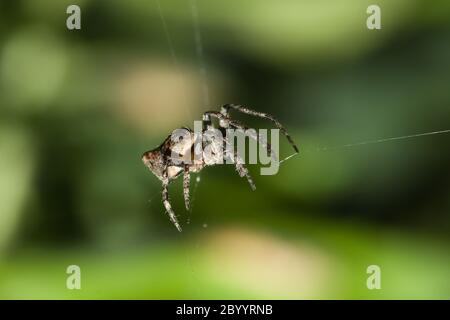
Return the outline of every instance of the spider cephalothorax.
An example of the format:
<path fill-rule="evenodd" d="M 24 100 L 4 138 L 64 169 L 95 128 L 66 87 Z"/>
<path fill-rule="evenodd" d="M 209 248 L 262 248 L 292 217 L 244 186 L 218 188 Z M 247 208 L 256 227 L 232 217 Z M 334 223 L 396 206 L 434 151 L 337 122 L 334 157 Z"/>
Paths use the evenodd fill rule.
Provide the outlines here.
<path fill-rule="evenodd" d="M 183 184 L 185 205 L 188 210 L 190 204 L 189 195 L 190 173 L 199 171 L 206 166 L 216 164 L 219 157 L 225 158 L 235 166 L 238 173 L 241 177 L 246 177 L 252 189 L 255 190 L 255 185 L 244 163 L 240 159 L 237 153 L 226 148 L 229 144 L 226 137 L 208 139 L 207 142 L 210 152 L 206 154 L 202 151 L 198 152 L 197 147 L 199 143 L 203 148 L 205 144 L 205 139 L 196 135 L 192 130 L 183 127 L 184 136 L 174 139 L 174 134 L 168 136 L 164 142 L 158 147 L 143 154 L 141 159 L 144 163 L 162 183 L 162 201 L 172 223 L 181 231 L 181 227 L 173 210 L 169 201 L 168 192 L 168 184 L 183 174 Z M 243 113 L 270 120 L 286 136 L 296 153 L 298 153 L 297 147 L 283 126 L 275 118 L 268 114 L 254 111 L 243 106 L 227 104 L 222 107 L 220 112 L 212 111 L 208 111 L 203 114 L 202 123 L 202 135 L 208 130 L 213 128 L 211 118 L 215 118 L 219 120 L 219 130 L 222 132 L 230 128 L 248 131 L 247 127 L 230 118 L 229 113 L 230 108 Z M 249 135 L 250 138 L 256 140 L 274 155 L 271 145 L 261 140 L 258 135 Z"/>

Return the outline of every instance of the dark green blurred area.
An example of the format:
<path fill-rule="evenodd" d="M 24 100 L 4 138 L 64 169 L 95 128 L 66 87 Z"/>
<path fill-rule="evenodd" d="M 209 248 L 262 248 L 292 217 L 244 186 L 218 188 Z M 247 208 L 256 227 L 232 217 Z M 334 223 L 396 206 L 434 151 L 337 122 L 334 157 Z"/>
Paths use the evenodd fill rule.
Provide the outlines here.
<path fill-rule="evenodd" d="M 331 298 L 450 298 L 450 135 L 437 135 L 343 148 L 347 144 L 450 128 L 450 1 L 403 0 L 377 1 L 382 11 L 382 30 L 370 31 L 366 28 L 366 10 L 371 0 L 269 1 L 161 1 L 162 21 L 156 0 L 104 1 L 0 0 L 0 298 L 140 298 L 270 298 L 274 299 Z M 284 162 L 276 176 L 260 176 L 258 166 L 251 168 L 258 189 L 254 193 L 229 165 L 207 168 L 201 174 L 201 181 L 192 185 L 193 209 L 190 214 L 184 210 L 180 180 L 172 185 L 169 193 L 184 230 L 180 235 L 166 217 L 160 198 L 160 182 L 140 162 L 141 153 L 158 145 L 175 128 L 190 126 L 207 109 L 215 109 L 226 103 L 240 103 L 272 114 L 284 123 L 302 150 L 301 155 Z M 77 3 L 82 9 L 82 30 L 69 32 L 66 27 L 66 7 Z M 82 291 L 66 290 L 66 268 L 73 263 L 82 269 Z M 366 268 L 374 263 L 382 268 L 382 290 L 368 290 Z M 269 125 L 237 114 L 238 118 L 259 128 Z M 197 30 L 203 39 L 203 60 L 198 56 Z M 209 90 L 209 105 L 203 100 L 205 82 Z M 290 154 L 288 143 L 282 145 L 282 157 Z"/>

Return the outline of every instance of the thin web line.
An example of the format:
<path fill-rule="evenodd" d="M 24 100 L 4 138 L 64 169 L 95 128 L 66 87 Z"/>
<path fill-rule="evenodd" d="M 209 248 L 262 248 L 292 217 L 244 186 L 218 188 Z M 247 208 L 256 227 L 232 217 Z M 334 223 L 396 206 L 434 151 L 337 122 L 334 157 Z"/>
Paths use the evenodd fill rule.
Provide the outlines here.
<path fill-rule="evenodd" d="M 332 149 L 353 147 L 365 145 L 370 144 L 374 144 L 392 141 L 409 139 L 419 137 L 435 135 L 439 134 L 450 133 L 450 129 L 446 130 L 436 131 L 423 133 L 408 135 L 395 137 L 385 138 L 374 140 L 370 140 L 356 143 L 341 145 L 343 146 L 331 147 L 325 147 L 319 148 L 319 151 L 324 151 Z"/>
<path fill-rule="evenodd" d="M 279 164 L 284 163 L 282 162 L 286 161 L 299 154 L 300 153 L 296 153 L 292 154 L 285 158 L 279 161 Z"/>
<path fill-rule="evenodd" d="M 179 66 L 178 65 L 178 61 L 173 44 L 169 31 L 164 15 L 162 9 L 161 5 L 159 0 L 156 0 L 156 2 L 158 10 L 159 15 L 162 22 L 164 31 L 167 41 L 170 52 L 175 65 Z"/>
<path fill-rule="evenodd" d="M 194 28 L 195 41 L 197 58 L 198 58 L 200 67 L 200 74 L 202 78 L 203 100 L 205 106 L 208 107 L 210 104 L 210 96 L 209 92 L 207 72 L 205 63 L 204 54 L 202 35 L 200 31 L 199 16 L 199 12 L 197 4 L 197 0 L 190 0 L 191 8 L 191 12 Z"/>
<path fill-rule="evenodd" d="M 175 48 L 173 44 L 172 38 L 169 31 L 168 25 L 164 16 L 164 15 L 160 1 L 161 0 L 156 0 L 156 2 L 158 13 L 162 22 L 163 27 L 165 36 L 167 40 L 167 42 L 173 63 L 177 71 L 181 78 L 181 82 L 185 85 L 186 81 L 182 74 L 179 63 Z M 192 117 L 191 112 L 189 108 L 184 108 L 187 116 L 190 118 Z M 188 99 L 183 99 L 186 100 Z"/>
<path fill-rule="evenodd" d="M 196 197 L 195 197 L 198 186 L 201 180 L 201 179 L 200 175 L 198 175 L 195 180 L 194 188 L 193 189 L 191 201 L 190 205 L 190 209 L 188 213 L 189 213 L 187 222 L 189 225 L 190 221 L 190 215 L 192 212 L 194 205 Z"/>
<path fill-rule="evenodd" d="M 414 134 L 402 136 L 370 140 L 338 146 L 324 147 L 319 147 L 313 150 L 317 152 L 324 151 L 353 147 L 366 145 L 371 144 L 375 144 L 393 141 L 403 140 L 427 136 L 450 133 L 450 129 L 445 130 L 435 131 L 430 132 Z M 298 154 L 296 153 L 285 158 L 278 163 L 281 163 L 288 160 Z"/>
<path fill-rule="evenodd" d="M 202 95 L 204 107 L 209 107 L 210 103 L 210 92 L 208 84 L 208 78 L 204 55 L 203 41 L 201 32 L 200 27 L 200 17 L 197 2 L 197 0 L 190 0 L 191 14 L 192 20 L 193 22 L 194 40 L 199 67 L 200 74 L 202 83 Z M 192 202 L 188 218 L 188 224 L 190 221 L 190 216 L 192 212 L 196 196 L 196 193 L 201 180 L 201 174 L 200 172 L 196 179 L 194 189 L 192 193 Z"/>

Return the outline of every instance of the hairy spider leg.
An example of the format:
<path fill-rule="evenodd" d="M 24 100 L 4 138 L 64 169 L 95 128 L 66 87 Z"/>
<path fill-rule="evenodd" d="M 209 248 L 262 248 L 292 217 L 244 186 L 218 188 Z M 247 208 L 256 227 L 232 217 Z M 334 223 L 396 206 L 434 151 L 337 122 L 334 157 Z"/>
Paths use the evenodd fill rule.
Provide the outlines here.
<path fill-rule="evenodd" d="M 183 186 L 183 192 L 186 210 L 189 210 L 190 206 L 190 177 L 189 166 L 187 165 L 184 166 Z"/>
<path fill-rule="evenodd" d="M 233 109 L 242 113 L 269 120 L 270 121 L 275 124 L 276 127 L 284 134 L 296 153 L 300 153 L 298 148 L 290 136 L 287 132 L 287 131 L 281 123 L 271 115 L 266 113 L 258 112 L 247 108 L 241 105 L 226 104 L 221 107 L 221 113 L 224 114 L 228 114 L 229 109 Z"/>
<path fill-rule="evenodd" d="M 238 157 L 237 153 L 233 151 L 233 159 L 235 164 L 236 170 L 241 177 L 246 177 L 253 191 L 256 187 L 251 176 L 250 175 L 248 170 L 246 166 L 244 165 L 242 160 Z M 212 116 L 216 118 L 223 123 L 219 125 L 223 128 L 226 128 L 225 123 L 235 127 L 241 127 L 240 125 L 227 117 L 221 113 L 216 111 L 208 111 L 203 114 L 203 120 L 207 119 L 210 121 Z M 226 138 L 224 140 L 226 145 L 230 145 Z"/>
<path fill-rule="evenodd" d="M 251 128 L 249 128 L 236 120 L 230 119 L 228 115 L 228 111 L 222 108 L 221 112 L 209 111 L 204 113 L 210 118 L 211 116 L 215 117 L 221 121 L 221 127 L 226 129 L 230 126 L 237 129 L 244 131 L 248 136 L 250 138 L 261 144 L 264 149 L 270 151 L 270 155 L 274 160 L 278 160 L 277 154 L 272 150 L 271 144 L 264 139 L 260 139 L 260 137 L 256 135 L 251 131 L 246 131 Z"/>
<path fill-rule="evenodd" d="M 250 128 L 238 121 L 230 119 L 229 114 L 229 109 L 222 107 L 220 113 L 229 119 L 229 124 L 233 127 L 237 129 L 239 129 L 245 132 L 248 137 L 253 140 L 260 144 L 266 151 L 269 150 L 271 156 L 275 161 L 279 160 L 277 155 L 273 150 L 270 143 L 269 143 L 259 135 L 255 135 L 255 132 L 251 131 Z"/>
<path fill-rule="evenodd" d="M 210 112 L 205 112 L 202 116 L 202 127 L 203 131 L 204 131 L 212 127 L 211 116 L 210 117 Z"/>
<path fill-rule="evenodd" d="M 227 138 L 224 139 L 225 145 L 224 149 L 225 148 L 224 152 L 227 158 L 231 159 L 233 164 L 235 164 L 235 168 L 238 173 L 240 177 L 246 177 L 249 184 L 253 192 L 256 190 L 256 186 L 247 168 L 242 160 L 239 156 L 238 153 L 233 150 L 231 156 L 228 152 L 229 150 L 228 148 L 230 144 Z"/>
<path fill-rule="evenodd" d="M 256 186 L 247 168 L 240 158 L 235 151 L 234 155 L 234 159 L 236 171 L 237 171 L 240 177 L 246 177 L 248 182 L 249 183 L 252 190 L 254 191 L 256 190 Z"/>
<path fill-rule="evenodd" d="M 270 152 L 271 157 L 275 160 L 278 160 L 278 158 L 274 151 L 273 153 L 272 146 L 266 141 L 261 141 L 258 136 L 251 134 L 251 131 L 247 131 L 249 128 L 237 121 L 229 118 L 225 113 L 226 112 L 222 110 L 221 112 L 213 111 L 206 111 L 203 115 L 203 119 L 209 119 L 211 124 L 211 117 L 215 117 L 221 122 L 220 125 L 222 128 L 226 129 L 230 126 L 234 127 L 233 128 L 242 130 L 245 132 L 249 133 L 249 138 L 254 140 L 261 144 L 266 150 Z"/>
<path fill-rule="evenodd" d="M 169 180 L 167 173 L 167 166 L 164 170 L 163 174 L 162 187 L 162 201 L 167 213 L 168 214 L 171 221 L 175 226 L 180 233 L 182 230 L 180 225 L 173 210 L 169 200 L 168 190 Z"/>
<path fill-rule="evenodd" d="M 203 119 L 207 118 L 210 122 L 211 117 L 213 117 L 219 120 L 219 126 L 222 128 L 226 129 L 230 126 L 240 129 L 244 130 L 249 129 L 238 122 L 229 118 L 229 117 L 225 115 L 220 112 L 214 111 L 208 111 L 203 114 Z"/>

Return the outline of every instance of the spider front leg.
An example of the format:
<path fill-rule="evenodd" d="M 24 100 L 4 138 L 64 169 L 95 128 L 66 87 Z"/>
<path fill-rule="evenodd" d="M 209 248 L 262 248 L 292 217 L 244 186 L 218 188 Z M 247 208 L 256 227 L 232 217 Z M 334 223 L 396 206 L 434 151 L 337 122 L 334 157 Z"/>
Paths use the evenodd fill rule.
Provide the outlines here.
<path fill-rule="evenodd" d="M 168 191 L 169 179 L 167 173 L 167 168 L 166 168 L 163 173 L 162 194 L 162 201 L 167 213 L 168 214 L 171 221 L 175 226 L 178 230 L 180 232 L 182 231 L 181 227 L 178 221 L 170 203 L 169 198 Z"/>
<path fill-rule="evenodd" d="M 287 131 L 281 123 L 271 115 L 266 113 L 259 112 L 252 110 L 240 105 L 227 104 L 227 105 L 222 106 L 221 110 L 221 114 L 226 115 L 228 115 L 229 109 L 233 109 L 242 113 L 269 120 L 270 121 L 275 124 L 276 127 L 284 134 L 296 153 L 299 153 L 299 150 L 293 140 L 287 132 Z"/>
<path fill-rule="evenodd" d="M 189 210 L 190 208 L 190 177 L 189 166 L 187 165 L 184 166 L 183 186 L 183 192 L 186 210 Z"/>

